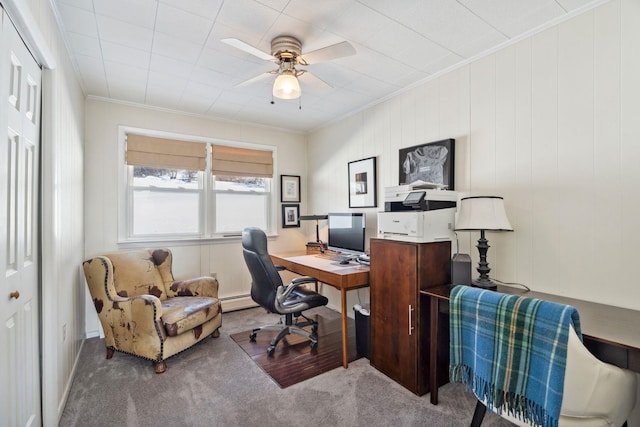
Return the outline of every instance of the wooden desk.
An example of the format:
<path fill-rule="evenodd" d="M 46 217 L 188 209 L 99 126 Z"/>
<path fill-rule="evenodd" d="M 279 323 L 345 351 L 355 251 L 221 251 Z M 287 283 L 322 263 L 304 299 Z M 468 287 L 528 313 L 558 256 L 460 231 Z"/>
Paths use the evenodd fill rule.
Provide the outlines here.
<path fill-rule="evenodd" d="M 288 270 L 304 276 L 313 276 L 321 282 L 339 289 L 341 293 L 342 337 L 343 367 L 348 368 L 347 299 L 346 291 L 369 286 L 369 267 L 352 262 L 346 265 L 330 260 L 330 256 L 326 254 L 307 255 L 303 252 L 290 252 L 292 253 L 269 254 L 274 264 L 283 266 Z"/>
<path fill-rule="evenodd" d="M 595 356 L 604 361 L 640 373 L 640 332 L 636 329 L 640 322 L 640 311 L 633 310 L 585 301 L 577 299 L 531 291 L 527 292 L 522 289 L 499 285 L 497 290 L 502 293 L 522 295 L 574 306 L 579 311 L 582 334 L 585 345 Z M 420 291 L 422 295 L 430 298 L 430 342 L 434 344 L 430 348 L 430 387 L 431 393 L 430 400 L 432 404 L 438 404 L 437 378 L 438 370 L 437 350 L 439 346 L 445 345 L 449 347 L 448 329 L 441 334 L 439 323 L 439 318 L 442 312 L 448 313 L 448 304 L 452 285 L 443 285 Z"/>

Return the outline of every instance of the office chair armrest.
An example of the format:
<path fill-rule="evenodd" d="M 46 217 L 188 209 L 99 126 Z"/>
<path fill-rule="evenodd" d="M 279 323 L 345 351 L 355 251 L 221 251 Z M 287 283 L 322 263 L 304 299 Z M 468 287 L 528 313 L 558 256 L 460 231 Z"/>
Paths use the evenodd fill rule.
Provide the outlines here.
<path fill-rule="evenodd" d="M 317 279 L 313 277 L 309 276 L 301 276 L 303 277 L 298 277 L 294 278 L 291 280 L 291 284 L 296 285 L 298 285 L 308 283 L 313 283 L 317 282 Z"/>
<path fill-rule="evenodd" d="M 274 266 L 277 271 L 281 271 L 286 270 L 286 267 L 285 267 L 281 265 L 274 265 Z"/>
<path fill-rule="evenodd" d="M 276 299 L 278 304 L 282 304 L 296 288 L 303 284 L 310 283 L 315 283 L 318 281 L 314 277 L 306 276 L 298 277 L 293 279 L 289 285 L 285 286 L 281 286 L 277 288 L 276 295 Z"/>

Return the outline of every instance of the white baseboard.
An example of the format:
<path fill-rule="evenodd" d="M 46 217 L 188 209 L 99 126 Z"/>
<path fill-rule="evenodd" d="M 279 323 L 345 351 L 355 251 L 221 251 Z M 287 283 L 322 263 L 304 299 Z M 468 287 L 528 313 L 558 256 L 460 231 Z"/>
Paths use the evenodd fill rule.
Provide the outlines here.
<path fill-rule="evenodd" d="M 80 345 L 73 364 L 72 369 L 66 383 L 60 400 L 57 409 L 58 422 L 59 422 L 68 399 L 69 395 L 77 369 L 81 353 L 85 343 L 84 338 L 80 343 Z"/>
<path fill-rule="evenodd" d="M 259 306 L 253 301 L 250 296 L 245 296 L 243 297 L 234 297 L 227 299 L 221 299 L 222 309 L 223 307 L 223 312 L 228 312 L 243 309 L 250 308 Z"/>

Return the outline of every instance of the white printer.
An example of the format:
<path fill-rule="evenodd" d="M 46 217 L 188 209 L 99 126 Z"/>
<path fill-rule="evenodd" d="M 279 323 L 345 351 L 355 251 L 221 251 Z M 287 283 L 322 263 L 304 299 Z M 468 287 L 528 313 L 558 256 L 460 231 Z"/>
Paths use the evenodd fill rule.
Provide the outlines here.
<path fill-rule="evenodd" d="M 384 202 L 385 212 L 389 212 L 419 210 L 434 210 L 444 208 L 456 207 L 457 198 L 458 196 L 455 191 L 451 191 L 433 188 L 432 184 L 425 183 L 421 184 L 409 184 L 389 187 L 385 187 L 385 193 Z M 417 192 L 424 192 L 423 205 L 419 207 L 415 205 L 410 205 L 405 202 L 409 195 Z"/>
<path fill-rule="evenodd" d="M 456 191 L 417 188 L 411 185 L 401 185 L 403 186 L 389 187 L 385 188 L 385 212 L 378 212 L 378 238 L 421 243 L 425 242 L 450 241 L 455 240 L 454 229 L 457 195 Z"/>

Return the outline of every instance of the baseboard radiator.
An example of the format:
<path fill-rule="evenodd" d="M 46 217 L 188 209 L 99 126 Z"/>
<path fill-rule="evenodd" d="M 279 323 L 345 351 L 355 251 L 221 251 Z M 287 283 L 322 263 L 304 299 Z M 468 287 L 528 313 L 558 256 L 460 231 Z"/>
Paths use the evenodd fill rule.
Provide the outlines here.
<path fill-rule="evenodd" d="M 250 308 L 258 306 L 251 298 L 250 294 L 246 294 L 242 295 L 237 295 L 226 297 L 219 298 L 222 304 L 223 312 L 228 312 L 243 309 Z"/>

